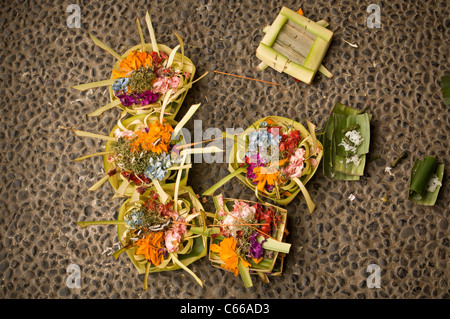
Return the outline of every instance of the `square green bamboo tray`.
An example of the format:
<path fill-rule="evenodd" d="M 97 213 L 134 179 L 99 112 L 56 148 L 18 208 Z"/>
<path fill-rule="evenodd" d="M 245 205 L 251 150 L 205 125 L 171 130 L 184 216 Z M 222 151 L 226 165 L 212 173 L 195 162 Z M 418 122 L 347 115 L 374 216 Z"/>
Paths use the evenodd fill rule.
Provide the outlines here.
<path fill-rule="evenodd" d="M 260 265 L 252 263 L 251 274 L 255 275 L 259 272 L 273 276 L 280 276 L 282 272 L 285 254 L 280 252 L 275 251 L 272 258 L 263 260 Z M 285 230 L 287 226 L 287 210 L 266 202 L 261 205 L 272 207 L 280 213 L 282 217 L 277 229 L 276 239 L 285 242 Z M 224 262 L 219 257 L 217 254 L 209 250 L 209 259 L 212 266 L 218 268 L 223 269 Z M 228 198 L 223 198 L 224 204 L 231 210 L 235 199 L 251 205 L 257 203 L 247 200 Z M 217 225 L 219 220 L 219 214 L 218 216 L 219 209 L 216 198 L 215 200 L 216 210 L 214 217 L 214 224 Z M 216 243 L 217 245 L 221 241 L 216 238 L 210 238 L 210 245 Z"/>
<path fill-rule="evenodd" d="M 266 65 L 281 73 L 285 73 L 305 83 L 310 84 L 318 70 L 327 76 L 332 77 L 328 70 L 319 70 L 322 68 L 321 64 L 330 45 L 334 33 L 320 24 L 313 21 L 284 6 L 270 28 L 265 29 L 266 33 L 256 51 L 256 56 Z"/>

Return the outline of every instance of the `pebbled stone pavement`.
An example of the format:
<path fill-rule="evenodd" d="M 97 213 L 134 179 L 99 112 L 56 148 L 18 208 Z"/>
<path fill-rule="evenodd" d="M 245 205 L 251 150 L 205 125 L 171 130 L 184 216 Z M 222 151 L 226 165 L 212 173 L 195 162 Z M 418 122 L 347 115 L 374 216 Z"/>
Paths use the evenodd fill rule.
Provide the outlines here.
<path fill-rule="evenodd" d="M 372 1 L 381 7 L 381 29 L 366 27 L 368 1 L 232 1 L 75 1 L 81 8 L 81 28 L 68 28 L 66 21 L 70 14 L 66 10 L 71 1 L 11 1 L 1 3 L 0 25 L 0 298 L 446 298 L 450 298 L 449 235 L 449 107 L 444 105 L 440 89 L 440 76 L 449 72 L 450 24 L 449 1 Z M 186 53 L 197 66 L 197 76 L 206 71 L 211 72 L 190 90 L 177 118 L 182 116 L 190 105 L 201 102 L 201 108 L 185 127 L 193 130 L 193 119 L 201 120 L 204 128 L 245 128 L 259 118 L 269 115 L 290 117 L 303 123 L 308 119 L 322 127 L 332 106 L 337 102 L 361 109 L 369 104 L 373 115 L 370 157 L 364 178 L 354 183 L 329 180 L 319 170 L 307 187 L 318 208 L 309 216 L 304 199 L 300 195 L 288 206 L 291 253 L 286 257 L 283 276 L 271 278 L 270 286 L 254 279 L 254 287 L 245 290 L 239 277 L 211 266 L 205 257 L 189 267 L 204 280 L 204 288 L 199 287 L 183 270 L 151 274 L 147 291 L 143 290 L 143 278 L 123 254 L 117 261 L 105 251 L 118 242 L 114 226 L 79 228 L 75 224 L 83 215 L 87 219 L 116 218 L 123 199 L 112 199 L 112 189 L 108 183 L 95 193 L 87 189 L 101 177 L 103 167 L 101 157 L 74 163 L 73 158 L 103 150 L 103 142 L 93 139 L 76 137 L 67 127 L 108 134 L 121 113 L 112 109 L 96 119 L 86 115 L 110 100 L 104 88 L 79 93 L 69 86 L 108 78 L 114 58 L 91 43 L 88 33 L 92 33 L 120 53 L 140 42 L 134 21 L 137 15 L 143 24 L 146 10 L 150 11 L 158 42 L 173 47 L 177 45 L 174 29 L 184 38 Z M 335 35 L 323 64 L 335 75 L 330 80 L 318 74 L 310 86 L 295 82 L 292 78 L 269 69 L 261 73 L 256 68 L 259 62 L 254 53 L 263 35 L 262 29 L 273 21 L 283 5 L 296 10 L 300 5 L 307 16 L 314 20 L 326 19 Z M 444 184 L 435 207 L 418 206 L 407 200 L 412 159 L 433 155 L 446 164 Z M 189 184 L 200 194 L 228 173 L 226 163 L 195 164 L 189 175 Z M 221 188 L 226 197 L 255 199 L 251 191 L 235 181 Z M 81 288 L 71 288 L 66 285 L 69 264 L 78 264 L 81 270 Z M 370 263 L 381 268 L 381 288 L 368 288 L 366 282 Z M 215 70 L 281 83 L 276 86 L 215 74 Z M 403 150 L 410 154 L 389 175 L 383 169 Z M 211 201 L 204 206 L 212 210 Z"/>

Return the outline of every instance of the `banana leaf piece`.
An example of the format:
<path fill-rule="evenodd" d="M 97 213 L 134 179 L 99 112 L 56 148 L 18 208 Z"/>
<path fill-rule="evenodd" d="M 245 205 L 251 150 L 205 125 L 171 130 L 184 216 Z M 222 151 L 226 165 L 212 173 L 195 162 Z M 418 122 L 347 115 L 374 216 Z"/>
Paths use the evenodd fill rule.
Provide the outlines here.
<path fill-rule="evenodd" d="M 333 178 L 335 171 L 333 167 L 332 154 L 332 150 L 334 138 L 334 126 L 333 122 L 334 114 L 332 113 L 326 123 L 325 122 L 324 132 L 321 138 L 323 146 L 323 174 L 329 178 Z"/>
<path fill-rule="evenodd" d="M 337 102 L 333 108 L 332 113 L 333 114 L 351 115 L 355 115 L 360 114 L 360 111 L 356 109 L 349 107 L 343 104 L 338 102 L 338 104 Z"/>
<path fill-rule="evenodd" d="M 422 160 L 416 160 L 413 166 L 411 174 L 411 179 L 410 192 L 413 192 L 421 194 L 425 191 L 425 189 L 437 166 L 437 158 L 429 156 Z"/>
<path fill-rule="evenodd" d="M 347 157 L 343 156 L 339 156 L 337 153 L 337 145 L 334 138 L 332 142 L 331 161 L 332 159 L 332 167 L 335 172 L 342 174 L 338 177 L 346 179 L 351 180 L 354 179 L 348 176 L 362 176 L 364 171 L 365 163 L 365 155 L 361 155 L 364 159 L 364 161 L 360 160 L 362 162 L 357 166 L 351 162 L 347 164 Z"/>
<path fill-rule="evenodd" d="M 362 113 L 364 114 L 352 115 L 334 114 L 333 121 L 334 119 L 334 137 L 336 145 L 337 154 L 341 156 L 350 156 L 356 154 L 360 155 L 362 154 L 366 154 L 369 152 L 370 142 L 370 119 L 368 113 Z M 344 147 L 340 144 L 343 140 L 345 136 L 343 130 L 356 124 L 359 124 L 359 128 L 355 130 L 361 135 L 362 141 L 360 145 L 356 146 L 356 152 L 346 151 Z"/>
<path fill-rule="evenodd" d="M 350 175 L 344 172 L 348 172 L 352 173 L 352 165 L 346 165 L 339 163 L 341 162 L 345 162 L 345 158 L 339 159 L 335 154 L 334 123 L 333 119 L 336 114 L 331 114 L 330 118 L 326 124 L 325 129 L 322 140 L 324 149 L 323 156 L 323 171 L 324 175 L 331 179 L 340 180 L 359 180 L 359 174 L 354 173 Z"/>
<path fill-rule="evenodd" d="M 342 173 L 346 175 L 359 176 L 363 176 L 366 160 L 366 154 L 360 155 L 353 155 L 358 158 L 355 161 L 351 161 L 351 157 L 348 157 L 337 155 L 334 156 L 334 161 L 333 166 L 336 172 Z"/>
<path fill-rule="evenodd" d="M 359 180 L 360 178 L 360 176 L 358 175 L 351 175 L 343 173 L 336 171 L 335 171 L 333 176 L 332 178 L 336 180 L 346 181 L 351 180 Z"/>
<path fill-rule="evenodd" d="M 450 74 L 448 74 L 441 77 L 441 89 L 444 101 L 444 102 L 446 105 L 450 105 Z"/>
<path fill-rule="evenodd" d="M 371 115 L 349 107 L 341 103 L 336 103 L 324 127 L 322 137 L 322 141 L 324 150 L 323 157 L 323 174 L 329 178 L 337 180 L 359 180 L 364 173 L 366 158 L 370 145 L 370 125 Z M 342 131 L 356 124 L 359 125 L 358 131 L 364 140 L 357 148 L 356 154 L 350 151 L 345 151 L 344 147 L 340 144 L 344 135 Z M 355 154 L 359 158 L 352 159 Z"/>
<path fill-rule="evenodd" d="M 424 160 L 415 160 L 411 173 L 411 179 L 409 193 L 409 199 L 412 201 L 422 205 L 431 206 L 435 204 L 442 183 L 444 171 L 444 164 L 438 164 L 436 158 L 428 155 Z M 432 189 L 429 188 L 431 182 L 437 182 L 436 186 Z"/>

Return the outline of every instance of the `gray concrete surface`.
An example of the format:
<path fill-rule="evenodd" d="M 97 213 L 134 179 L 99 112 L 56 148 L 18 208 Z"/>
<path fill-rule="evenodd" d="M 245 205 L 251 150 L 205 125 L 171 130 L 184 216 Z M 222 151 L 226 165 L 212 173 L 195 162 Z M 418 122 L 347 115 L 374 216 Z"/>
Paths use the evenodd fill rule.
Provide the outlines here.
<path fill-rule="evenodd" d="M 0 179 L 0 298 L 449 298 L 449 186 L 449 107 L 444 105 L 439 86 L 441 76 L 449 72 L 450 22 L 448 1 L 280 1 L 180 1 L 75 1 L 2 1 L 0 17 Z M 211 267 L 205 257 L 189 267 L 205 281 L 201 289 L 183 270 L 151 274 L 148 291 L 143 290 L 143 278 L 124 255 L 118 261 L 103 251 L 118 242 L 114 226 L 81 229 L 74 223 L 81 219 L 116 218 L 123 199 L 110 200 L 114 193 L 108 183 L 95 193 L 87 189 L 101 177 L 102 159 L 96 158 L 77 163 L 73 158 L 103 150 L 101 141 L 76 137 L 67 127 L 108 134 L 119 115 L 119 110 L 109 111 L 99 118 L 88 118 L 87 114 L 108 102 L 109 98 L 104 88 L 81 93 L 71 89 L 71 85 L 108 78 L 114 59 L 94 45 L 87 34 L 91 32 L 120 53 L 140 42 L 134 21 L 137 15 L 143 24 L 146 9 L 151 13 L 158 41 L 174 48 L 178 41 L 171 30 L 179 32 L 185 40 L 187 54 L 198 67 L 198 73 L 212 71 L 191 89 L 179 114 L 179 119 L 191 104 L 202 102 L 202 107 L 194 118 L 203 121 L 203 127 L 246 127 L 261 116 L 274 115 L 291 117 L 303 123 L 309 118 L 321 128 L 331 107 L 338 101 L 360 109 L 370 104 L 373 116 L 370 160 L 366 167 L 366 176 L 357 182 L 341 182 L 328 179 L 319 171 L 307 186 L 318 208 L 309 216 L 303 197 L 299 196 L 288 206 L 291 252 L 286 258 L 283 276 L 271 278 L 270 286 L 255 280 L 254 287 L 246 290 L 239 279 L 222 270 Z M 314 20 L 326 19 L 336 34 L 323 63 L 335 74 L 332 80 L 318 75 L 309 87 L 271 69 L 260 73 L 256 68 L 258 61 L 254 53 L 263 34 L 262 28 L 273 21 L 283 4 L 296 10 L 300 5 L 308 17 Z M 418 206 L 407 200 L 412 159 L 432 154 L 446 164 L 444 184 L 435 207 Z M 227 164 L 201 164 L 194 165 L 188 181 L 196 192 L 201 193 L 227 174 Z M 371 2 L 381 6 L 381 29 L 367 28 L 367 7 Z M 235 181 L 222 188 L 226 196 L 254 199 L 252 192 Z M 81 28 L 68 28 L 66 7 L 73 2 L 81 7 Z M 367 288 L 368 264 L 378 264 L 381 269 L 381 288 Z M 66 285 L 69 264 L 78 264 L 81 270 L 81 288 L 71 288 Z M 279 83 L 280 87 L 214 74 L 213 69 Z M 403 150 L 411 155 L 392 171 L 392 177 L 383 170 Z M 354 201 L 347 200 L 351 193 L 356 197 Z M 193 129 L 193 119 L 186 127 Z M 211 202 L 204 206 L 211 210 Z"/>

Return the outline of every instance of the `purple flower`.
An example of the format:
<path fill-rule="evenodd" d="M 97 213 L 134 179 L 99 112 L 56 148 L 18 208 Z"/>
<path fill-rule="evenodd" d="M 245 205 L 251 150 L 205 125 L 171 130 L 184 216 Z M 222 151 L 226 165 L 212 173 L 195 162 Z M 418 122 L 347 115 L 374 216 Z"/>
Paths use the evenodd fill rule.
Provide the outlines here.
<path fill-rule="evenodd" d="M 247 168 L 246 176 L 248 179 L 252 179 L 252 180 L 256 178 L 256 176 L 253 172 L 253 169 L 258 166 L 254 163 L 250 164 L 249 164 Z M 258 165 L 261 166 L 263 165 Z"/>
<path fill-rule="evenodd" d="M 251 155 L 250 157 L 246 157 L 246 161 L 248 164 L 246 175 L 246 177 L 253 180 L 254 179 L 257 177 L 253 172 L 254 168 L 258 167 L 259 166 L 264 166 L 264 162 L 260 160 L 259 154 L 258 153 L 255 155 Z"/>
<path fill-rule="evenodd" d="M 158 251 L 159 253 L 160 251 L 163 255 L 165 259 L 166 258 L 168 257 L 168 253 L 167 249 L 163 248 L 159 248 Z"/>
<path fill-rule="evenodd" d="M 257 176 L 253 172 L 254 168 L 258 167 L 259 166 L 264 166 L 266 163 L 263 158 L 260 158 L 259 153 L 255 153 L 257 154 L 252 154 L 250 157 L 246 156 L 244 161 L 248 164 L 247 169 L 246 176 L 247 178 L 252 180 L 252 185 L 257 185 L 259 181 L 255 181 L 255 180 Z M 270 192 L 274 189 L 274 185 L 265 184 L 265 188 Z"/>
<path fill-rule="evenodd" d="M 139 93 L 135 93 L 127 94 L 122 92 L 121 94 L 117 94 L 116 97 L 120 99 L 122 105 L 125 106 L 131 106 L 135 104 L 139 104 L 143 106 L 146 105 L 151 104 L 157 101 L 160 96 L 159 94 L 156 94 L 150 91 L 146 91 L 146 92 Z"/>
<path fill-rule="evenodd" d="M 156 102 L 160 96 L 159 94 L 156 94 L 150 91 L 145 91 L 147 92 L 140 93 L 139 96 L 141 105 L 146 105 L 151 104 Z"/>
<path fill-rule="evenodd" d="M 133 97 L 128 95 L 124 93 L 121 94 L 116 95 L 116 97 L 120 99 L 122 105 L 125 106 L 130 106 L 134 104 L 135 100 Z"/>
<path fill-rule="evenodd" d="M 257 238 L 259 235 L 259 233 L 258 232 L 254 232 L 250 238 L 249 241 L 250 245 L 249 250 L 249 255 L 251 258 L 258 259 L 263 256 L 264 250 L 262 247 L 262 245 L 266 240 L 265 238 L 260 244 L 257 239 Z"/>

